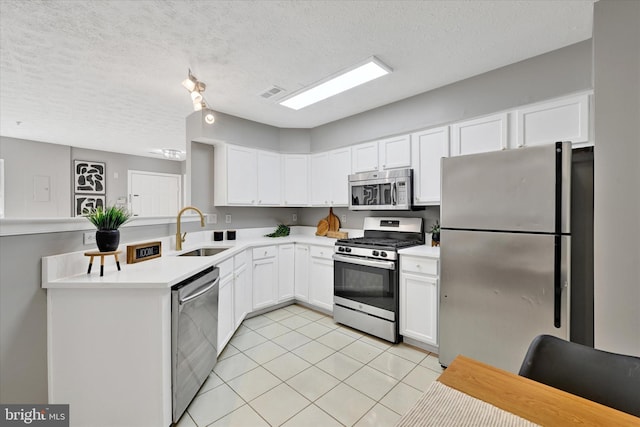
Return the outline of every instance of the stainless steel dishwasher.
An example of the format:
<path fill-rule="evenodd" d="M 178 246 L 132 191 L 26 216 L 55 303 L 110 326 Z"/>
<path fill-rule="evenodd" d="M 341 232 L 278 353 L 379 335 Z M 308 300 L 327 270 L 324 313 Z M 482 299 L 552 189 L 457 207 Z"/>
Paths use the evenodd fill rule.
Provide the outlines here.
<path fill-rule="evenodd" d="M 172 397 L 173 423 L 177 422 L 217 362 L 217 334 L 218 314 L 219 268 L 209 267 L 172 287 Z"/>

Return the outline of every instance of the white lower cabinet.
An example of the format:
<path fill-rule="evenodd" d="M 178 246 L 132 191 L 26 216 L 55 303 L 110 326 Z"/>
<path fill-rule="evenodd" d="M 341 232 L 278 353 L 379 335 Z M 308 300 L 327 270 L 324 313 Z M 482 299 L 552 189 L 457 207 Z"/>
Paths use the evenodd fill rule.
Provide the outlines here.
<path fill-rule="evenodd" d="M 235 328 L 237 329 L 245 318 L 248 313 L 252 311 L 252 296 L 251 283 L 249 279 L 247 260 L 247 251 L 246 251 L 239 254 L 234 257 L 234 320 Z"/>
<path fill-rule="evenodd" d="M 219 284 L 218 307 L 218 326 L 217 347 L 218 355 L 221 353 L 235 331 L 234 310 L 234 289 L 233 259 L 228 259 L 219 265 L 221 279 Z"/>
<path fill-rule="evenodd" d="M 438 259 L 434 258 L 400 255 L 400 266 L 401 270 L 399 295 L 400 301 L 400 334 L 429 345 L 438 346 L 437 332 L 438 328 Z"/>
<path fill-rule="evenodd" d="M 333 312 L 333 262 L 332 257 L 334 248 L 317 246 L 310 246 L 309 281 L 309 303 L 318 307 Z"/>
<path fill-rule="evenodd" d="M 278 246 L 278 270 L 279 272 L 277 281 L 278 283 L 278 302 L 290 300 L 294 299 L 295 275 L 295 255 L 294 244 L 286 244 Z"/>
<path fill-rule="evenodd" d="M 309 301 L 309 246 L 304 244 L 295 244 L 295 284 L 294 289 L 295 299 L 308 303 Z"/>
<path fill-rule="evenodd" d="M 278 297 L 278 271 L 277 246 L 267 246 L 263 247 L 254 248 L 252 252 L 252 288 L 253 292 L 252 299 L 253 300 L 252 309 L 255 310 L 268 307 L 277 303 Z"/>

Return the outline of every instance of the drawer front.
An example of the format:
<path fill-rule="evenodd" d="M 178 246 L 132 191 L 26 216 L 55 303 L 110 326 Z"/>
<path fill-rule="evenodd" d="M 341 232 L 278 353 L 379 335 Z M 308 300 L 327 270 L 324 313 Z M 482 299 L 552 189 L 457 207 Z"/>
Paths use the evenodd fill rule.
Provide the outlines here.
<path fill-rule="evenodd" d="M 219 274 L 220 279 L 224 279 L 227 275 L 229 275 L 233 273 L 234 266 L 234 262 L 233 258 L 230 258 L 226 260 L 217 265 L 220 271 L 219 272 L 220 276 Z"/>
<path fill-rule="evenodd" d="M 236 269 L 246 264 L 247 257 L 246 252 L 247 251 L 243 251 L 234 256 L 234 268 Z"/>
<path fill-rule="evenodd" d="M 429 275 L 438 276 L 438 259 L 432 258 L 428 258 L 400 255 L 400 263 L 401 271 L 406 272 L 425 274 Z"/>
<path fill-rule="evenodd" d="M 267 246 L 263 247 L 253 248 L 253 260 L 257 260 L 259 259 L 275 257 L 277 254 L 277 247 L 275 246 Z"/>
<path fill-rule="evenodd" d="M 315 246 L 311 246 L 310 249 L 310 253 L 311 257 L 321 258 L 328 259 L 332 259 L 333 251 L 334 253 L 333 247 Z"/>

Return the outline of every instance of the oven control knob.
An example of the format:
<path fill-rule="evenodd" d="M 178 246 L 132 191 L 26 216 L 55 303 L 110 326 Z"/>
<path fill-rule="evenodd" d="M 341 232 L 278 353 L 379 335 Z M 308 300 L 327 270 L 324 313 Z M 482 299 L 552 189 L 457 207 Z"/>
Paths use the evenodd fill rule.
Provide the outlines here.
<path fill-rule="evenodd" d="M 387 257 L 387 253 L 383 251 L 381 251 L 380 254 L 381 257 Z"/>
<path fill-rule="evenodd" d="M 345 247 L 345 252 L 350 253 L 351 252 L 351 248 L 347 247 L 346 249 Z"/>
<path fill-rule="evenodd" d="M 338 250 L 340 252 L 344 252 L 345 250 L 345 248 L 343 247 L 339 247 Z"/>
<path fill-rule="evenodd" d="M 373 257 L 374 256 L 378 256 L 380 255 L 379 251 L 375 250 L 372 252 Z"/>

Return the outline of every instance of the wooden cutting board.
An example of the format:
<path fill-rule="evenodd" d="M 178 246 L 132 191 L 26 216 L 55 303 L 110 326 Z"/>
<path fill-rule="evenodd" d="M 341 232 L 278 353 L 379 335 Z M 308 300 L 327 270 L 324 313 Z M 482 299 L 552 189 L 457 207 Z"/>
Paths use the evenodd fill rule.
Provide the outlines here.
<path fill-rule="evenodd" d="M 318 222 L 316 234 L 318 236 L 326 236 L 328 231 L 329 231 L 329 223 L 325 217 Z"/>
<path fill-rule="evenodd" d="M 339 219 L 333 212 L 332 207 L 330 207 L 329 214 L 327 218 L 328 224 L 329 226 L 328 231 L 337 231 L 340 227 L 340 223 Z"/>

